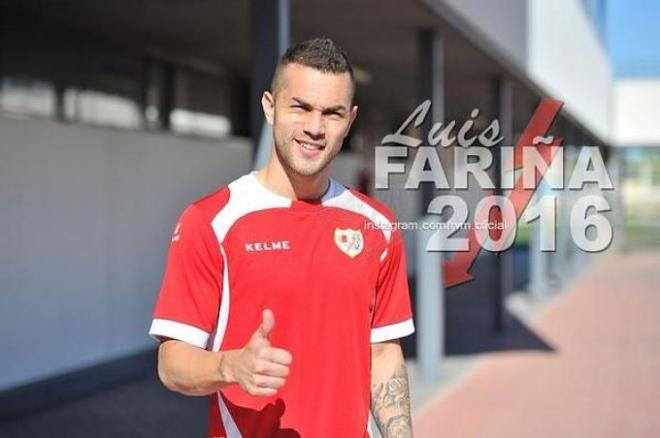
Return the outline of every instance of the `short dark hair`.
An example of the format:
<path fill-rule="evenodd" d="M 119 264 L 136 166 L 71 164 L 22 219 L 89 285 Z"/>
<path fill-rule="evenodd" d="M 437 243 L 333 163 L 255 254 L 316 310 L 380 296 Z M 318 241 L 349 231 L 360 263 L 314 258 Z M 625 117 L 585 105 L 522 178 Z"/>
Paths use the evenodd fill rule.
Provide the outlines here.
<path fill-rule="evenodd" d="M 353 88 L 352 93 L 354 92 L 355 86 L 354 72 L 350 61 L 346 52 L 342 49 L 332 40 L 328 38 L 314 38 L 289 47 L 281 58 L 276 67 L 271 84 L 271 92 L 275 93 L 280 84 L 281 78 L 281 72 L 284 67 L 290 64 L 297 64 L 313 68 L 322 72 L 338 74 L 345 73 L 349 73 Z"/>

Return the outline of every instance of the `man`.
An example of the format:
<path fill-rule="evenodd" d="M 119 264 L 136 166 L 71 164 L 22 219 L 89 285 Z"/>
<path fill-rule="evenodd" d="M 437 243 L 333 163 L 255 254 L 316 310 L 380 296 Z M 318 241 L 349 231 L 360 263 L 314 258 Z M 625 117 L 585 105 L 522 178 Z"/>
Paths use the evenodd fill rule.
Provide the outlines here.
<path fill-rule="evenodd" d="M 173 235 L 167 266 L 150 333 L 162 341 L 159 350 L 159 375 L 166 388 L 188 395 L 211 395 L 210 437 L 370 437 L 369 406 L 384 437 L 411 437 L 410 403 L 405 362 L 397 339 L 414 332 L 402 237 L 393 225 L 395 219 L 387 207 L 330 179 L 330 162 L 338 154 L 358 111 L 352 103 L 355 85 L 351 65 L 346 55 L 329 39 L 314 39 L 289 48 L 277 66 L 270 91 L 263 94 L 262 103 L 266 119 L 274 128 L 274 147 L 268 164 L 189 206 L 182 215 Z"/>

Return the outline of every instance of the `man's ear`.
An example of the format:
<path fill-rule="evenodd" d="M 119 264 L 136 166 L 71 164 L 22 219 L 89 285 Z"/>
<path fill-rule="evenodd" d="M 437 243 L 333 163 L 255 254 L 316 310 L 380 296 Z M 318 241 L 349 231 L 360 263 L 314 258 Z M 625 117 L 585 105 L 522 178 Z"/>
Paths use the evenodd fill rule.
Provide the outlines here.
<path fill-rule="evenodd" d="M 349 119 L 349 123 L 348 127 L 346 131 L 346 135 L 348 135 L 348 133 L 350 130 L 352 126 L 352 125 L 356 118 L 358 113 L 358 106 L 356 105 L 354 105 L 351 110 L 350 113 Z"/>
<path fill-rule="evenodd" d="M 262 97 L 261 102 L 265 117 L 266 121 L 271 125 L 273 125 L 274 116 L 275 100 L 272 94 L 268 91 L 264 91 Z"/>

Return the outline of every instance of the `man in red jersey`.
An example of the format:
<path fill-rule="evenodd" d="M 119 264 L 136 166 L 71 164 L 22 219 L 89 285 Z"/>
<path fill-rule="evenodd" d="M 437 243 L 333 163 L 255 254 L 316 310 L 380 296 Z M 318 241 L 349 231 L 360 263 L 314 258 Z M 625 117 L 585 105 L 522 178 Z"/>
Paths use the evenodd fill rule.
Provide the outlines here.
<path fill-rule="evenodd" d="M 329 39 L 314 39 L 289 48 L 276 68 L 270 92 L 263 92 L 262 103 L 267 121 L 274 126 L 274 146 L 268 165 L 187 206 L 176 226 L 150 333 L 160 340 L 158 372 L 166 388 L 188 395 L 211 395 L 210 437 L 370 437 L 370 410 L 384 437 L 410 437 L 411 433 L 410 401 L 406 368 L 398 339 L 414 331 L 408 286 L 404 244 L 391 211 L 381 203 L 345 187 L 329 177 L 331 160 L 337 155 L 358 111 L 353 104 L 354 80 L 349 58 Z"/>

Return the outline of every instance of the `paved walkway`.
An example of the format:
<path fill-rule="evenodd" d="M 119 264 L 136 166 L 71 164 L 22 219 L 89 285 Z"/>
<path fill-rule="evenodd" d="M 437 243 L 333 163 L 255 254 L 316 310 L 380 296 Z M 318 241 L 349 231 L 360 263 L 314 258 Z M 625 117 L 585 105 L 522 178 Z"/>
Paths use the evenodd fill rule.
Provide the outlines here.
<path fill-rule="evenodd" d="M 415 413 L 416 438 L 558 437 L 602 438 L 660 437 L 660 289 L 660 252 L 613 255 L 552 301 L 536 320 L 530 329 L 549 346 L 549 350 L 524 350 L 489 353 L 459 383 L 434 400 L 425 403 Z"/>
<path fill-rule="evenodd" d="M 539 310 L 538 303 L 525 303 L 525 293 L 513 304 L 505 333 L 493 334 L 488 294 L 483 295 L 484 287 L 456 288 L 448 298 L 453 309 L 448 318 L 448 328 L 455 332 L 448 348 L 449 356 L 439 365 L 443 381 L 438 387 L 422 387 L 411 362 L 416 438 L 557 438 L 660 437 L 660 316 L 660 252 L 611 256 L 567 291 L 555 297 Z M 164 389 L 153 376 L 0 426 L 0 438 L 65 436 L 70 437 L 186 437 L 205 436 L 207 399 L 180 396 Z"/>

